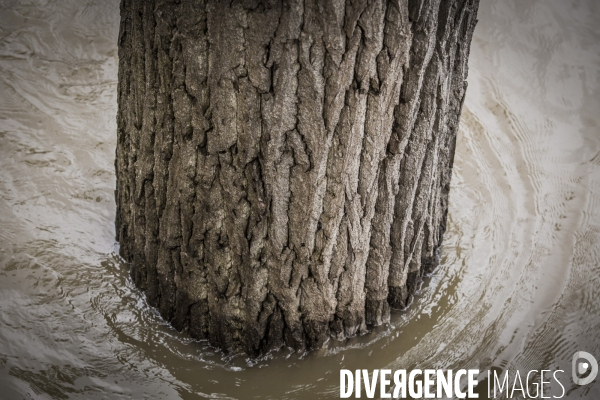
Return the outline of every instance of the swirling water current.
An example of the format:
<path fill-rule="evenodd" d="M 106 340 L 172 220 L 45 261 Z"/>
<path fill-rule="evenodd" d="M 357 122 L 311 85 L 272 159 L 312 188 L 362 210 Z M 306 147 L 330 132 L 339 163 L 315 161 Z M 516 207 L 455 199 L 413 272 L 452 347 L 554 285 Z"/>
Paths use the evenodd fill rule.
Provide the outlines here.
<path fill-rule="evenodd" d="M 471 52 L 468 90 L 457 145 L 448 224 L 440 266 L 425 282 L 407 311 L 394 314 L 390 324 L 364 336 L 341 343 L 332 341 L 322 350 L 304 356 L 285 351 L 257 360 L 226 356 L 173 330 L 145 302 L 128 277 L 128 269 L 115 254 L 114 152 L 116 141 L 117 38 L 120 6 L 116 0 L 77 1 L 0 0 L 0 399 L 98 399 L 161 398 L 302 399 L 339 398 L 339 369 L 475 368 L 509 370 L 564 369 L 565 398 L 599 399 L 600 382 L 580 387 L 570 380 L 571 356 L 580 349 L 600 357 L 600 24 L 600 4 L 594 0 L 482 0 Z M 562 390 L 555 385 L 551 389 L 557 396 Z"/>

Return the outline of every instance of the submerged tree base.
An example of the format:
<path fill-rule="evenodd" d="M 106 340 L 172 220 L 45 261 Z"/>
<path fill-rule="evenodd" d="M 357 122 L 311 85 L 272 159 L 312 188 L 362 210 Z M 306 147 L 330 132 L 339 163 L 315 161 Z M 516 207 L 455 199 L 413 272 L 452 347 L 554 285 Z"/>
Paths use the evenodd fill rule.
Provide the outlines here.
<path fill-rule="evenodd" d="M 242 350 L 253 356 L 284 345 L 298 349 L 319 348 L 329 337 L 344 339 L 389 321 L 390 308 L 403 308 L 422 275 L 436 267 L 446 219 L 450 180 L 459 118 L 466 88 L 467 60 L 479 0 L 342 2 L 330 0 L 296 1 L 196 1 L 122 0 L 119 57 L 116 224 L 121 256 L 131 264 L 133 281 L 174 327 L 226 350 Z"/>

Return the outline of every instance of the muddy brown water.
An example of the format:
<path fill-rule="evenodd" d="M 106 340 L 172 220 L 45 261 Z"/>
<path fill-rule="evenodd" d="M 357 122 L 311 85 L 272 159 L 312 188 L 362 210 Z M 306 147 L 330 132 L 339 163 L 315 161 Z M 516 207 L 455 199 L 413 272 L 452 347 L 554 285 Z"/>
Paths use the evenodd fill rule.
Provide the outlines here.
<path fill-rule="evenodd" d="M 457 147 L 448 225 L 441 266 L 428 278 L 406 312 L 394 314 L 390 325 L 346 342 L 329 342 L 325 349 L 303 356 L 285 350 L 259 360 L 227 356 L 175 332 L 157 316 L 130 282 L 127 267 L 115 255 L 114 230 L 115 205 L 113 200 L 117 62 L 116 41 L 119 20 L 118 1 L 0 1 L 0 399 L 200 398 L 275 399 L 339 398 L 339 369 L 479 368 L 483 371 L 493 367 L 505 370 L 564 369 L 565 398 L 599 398 L 600 380 L 586 386 L 575 385 L 570 378 L 571 356 L 580 349 L 600 357 L 600 125 L 600 4 L 593 0 L 482 1 L 470 59 L 469 85 Z M 559 396 L 561 388 L 554 384 L 553 393 Z"/>

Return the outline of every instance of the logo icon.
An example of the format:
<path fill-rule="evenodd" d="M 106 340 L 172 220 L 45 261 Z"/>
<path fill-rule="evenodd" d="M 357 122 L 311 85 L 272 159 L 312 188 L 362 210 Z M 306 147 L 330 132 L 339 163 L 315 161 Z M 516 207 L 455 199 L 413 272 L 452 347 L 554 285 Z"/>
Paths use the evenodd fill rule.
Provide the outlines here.
<path fill-rule="evenodd" d="M 574 383 L 580 385 L 586 385 L 592 382 L 596 377 L 598 373 L 598 365 L 597 361 L 591 354 L 584 351 L 578 351 L 573 355 L 572 364 L 572 374 Z"/>

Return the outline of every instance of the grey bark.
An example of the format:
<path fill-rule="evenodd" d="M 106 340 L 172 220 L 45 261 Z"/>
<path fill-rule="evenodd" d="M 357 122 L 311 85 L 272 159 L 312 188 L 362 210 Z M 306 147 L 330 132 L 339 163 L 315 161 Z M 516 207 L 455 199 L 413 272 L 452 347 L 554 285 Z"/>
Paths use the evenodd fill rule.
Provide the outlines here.
<path fill-rule="evenodd" d="M 448 208 L 448 195 L 459 117 L 466 89 L 467 59 L 479 0 L 378 0 L 210 1 L 122 0 L 119 54 L 116 226 L 121 256 L 131 264 L 131 278 L 175 328 L 227 350 L 257 354 L 286 345 L 300 350 L 320 347 L 329 337 L 344 339 L 389 321 L 391 308 L 404 308 L 422 275 L 436 266 Z"/>

